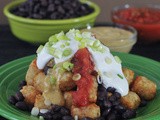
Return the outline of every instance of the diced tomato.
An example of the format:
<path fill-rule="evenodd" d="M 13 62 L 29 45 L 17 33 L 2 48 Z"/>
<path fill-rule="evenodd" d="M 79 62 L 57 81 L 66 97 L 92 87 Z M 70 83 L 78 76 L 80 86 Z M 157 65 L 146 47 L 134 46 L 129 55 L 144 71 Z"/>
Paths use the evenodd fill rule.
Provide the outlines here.
<path fill-rule="evenodd" d="M 93 76 L 91 74 L 94 70 L 94 66 L 92 62 L 90 56 L 91 58 L 91 56 L 87 48 L 83 48 L 83 49 L 78 50 L 75 54 L 72 61 L 74 65 L 73 71 L 74 75 L 75 73 L 79 73 L 81 76 L 80 80 L 76 81 L 77 89 L 77 91 L 72 92 L 73 100 L 73 104 L 77 106 L 85 106 L 89 104 L 89 100 L 88 99 L 89 95 L 89 91 L 93 83 Z"/>

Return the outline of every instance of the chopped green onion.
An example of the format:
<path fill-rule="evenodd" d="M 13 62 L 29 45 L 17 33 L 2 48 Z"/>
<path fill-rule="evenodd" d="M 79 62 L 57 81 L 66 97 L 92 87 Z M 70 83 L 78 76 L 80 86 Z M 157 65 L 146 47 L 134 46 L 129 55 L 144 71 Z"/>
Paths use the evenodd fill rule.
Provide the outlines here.
<path fill-rule="evenodd" d="M 77 81 L 81 79 L 81 75 L 78 73 L 77 73 L 73 75 L 72 78 L 74 81 Z"/>
<path fill-rule="evenodd" d="M 75 40 L 80 41 L 82 40 L 82 36 L 79 32 L 75 34 Z"/>
<path fill-rule="evenodd" d="M 73 51 L 69 48 L 68 48 L 64 50 L 62 55 L 66 57 L 70 55 L 72 52 Z"/>
<path fill-rule="evenodd" d="M 99 47 L 100 46 L 100 42 L 101 41 L 98 40 L 94 41 L 93 46 L 94 47 Z"/>
<path fill-rule="evenodd" d="M 107 64 L 111 64 L 112 62 L 112 61 L 108 56 L 107 58 L 106 56 L 105 61 Z"/>
<path fill-rule="evenodd" d="M 37 50 L 36 52 L 37 54 L 41 52 L 44 46 L 42 45 L 40 45 Z"/>
<path fill-rule="evenodd" d="M 54 43 L 58 42 L 58 40 L 56 36 L 57 35 L 54 35 L 50 37 L 49 40 L 50 43 Z"/>
<path fill-rule="evenodd" d="M 74 66 L 75 65 L 69 62 L 64 62 L 63 64 L 63 68 L 67 70 L 68 71 L 72 70 L 72 69 Z"/>
<path fill-rule="evenodd" d="M 86 46 L 86 42 L 81 41 L 79 47 L 80 48 L 85 48 Z"/>
<path fill-rule="evenodd" d="M 91 32 L 83 32 L 82 35 L 83 38 L 90 38 L 91 36 Z"/>
<path fill-rule="evenodd" d="M 58 71 L 58 73 L 62 74 L 63 73 L 66 71 L 63 67 L 60 67 Z"/>
<path fill-rule="evenodd" d="M 50 76 L 50 83 L 53 85 L 55 85 L 57 80 L 56 79 L 54 76 Z"/>
<path fill-rule="evenodd" d="M 118 77 L 122 79 L 123 79 L 123 76 L 119 74 L 117 74 Z"/>
<path fill-rule="evenodd" d="M 54 71 L 57 67 L 56 63 L 53 67 Z"/>
<path fill-rule="evenodd" d="M 68 46 L 71 44 L 69 42 L 65 42 L 65 45 Z"/>
<path fill-rule="evenodd" d="M 47 47 L 47 50 L 49 54 L 54 56 L 55 49 L 52 47 Z"/>
<path fill-rule="evenodd" d="M 117 56 L 114 56 L 116 62 L 120 64 L 122 63 L 121 59 Z"/>
<path fill-rule="evenodd" d="M 63 31 L 61 32 L 60 33 L 56 35 L 58 40 L 69 40 L 69 38 L 65 35 Z"/>
<path fill-rule="evenodd" d="M 56 49 L 53 55 L 53 56 L 57 58 L 61 58 L 62 56 L 62 51 L 61 51 L 57 49 Z"/>
<path fill-rule="evenodd" d="M 63 44 L 59 46 L 62 48 L 65 48 L 65 45 Z"/>

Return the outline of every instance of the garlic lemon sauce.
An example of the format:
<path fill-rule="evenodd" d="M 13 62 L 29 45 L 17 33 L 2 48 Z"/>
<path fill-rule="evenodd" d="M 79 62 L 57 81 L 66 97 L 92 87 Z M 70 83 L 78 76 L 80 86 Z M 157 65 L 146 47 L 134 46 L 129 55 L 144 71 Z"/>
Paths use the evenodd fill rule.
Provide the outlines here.
<path fill-rule="evenodd" d="M 121 61 L 117 56 L 113 56 L 110 52 L 109 48 L 105 46 L 89 32 L 84 32 L 82 33 L 78 30 L 73 29 L 71 30 L 65 34 L 62 32 L 58 34 L 54 35 L 50 37 L 48 42 L 43 46 L 42 45 L 38 48 L 37 53 L 37 65 L 39 69 L 43 69 L 44 67 L 50 59 L 54 58 L 55 64 L 57 64 L 61 62 L 63 62 L 73 57 L 73 56 L 77 51 L 78 50 L 82 48 L 87 48 L 91 54 L 93 62 L 95 66 L 95 68 L 94 68 L 98 73 L 99 77 L 97 79 L 98 83 L 102 84 L 105 88 L 112 87 L 116 88 L 119 93 L 123 96 L 127 95 L 129 90 L 128 82 L 127 81 L 122 71 Z"/>
<path fill-rule="evenodd" d="M 118 26 L 118 25 L 115 27 L 102 26 L 100 27 L 94 27 L 90 29 L 83 29 L 82 32 L 89 32 L 93 33 L 96 37 L 98 39 L 112 51 L 123 52 L 129 52 L 134 44 L 136 43 L 136 35 L 135 31 L 131 28 L 127 26 Z"/>

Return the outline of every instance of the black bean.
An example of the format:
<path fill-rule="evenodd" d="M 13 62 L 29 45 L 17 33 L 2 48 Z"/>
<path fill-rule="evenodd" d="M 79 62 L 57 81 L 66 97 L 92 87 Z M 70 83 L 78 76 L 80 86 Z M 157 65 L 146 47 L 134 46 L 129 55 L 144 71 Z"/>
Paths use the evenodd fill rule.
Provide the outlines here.
<path fill-rule="evenodd" d="M 107 120 L 118 120 L 115 113 L 111 112 L 113 113 L 111 113 L 107 116 Z"/>
<path fill-rule="evenodd" d="M 67 116 L 65 115 L 70 115 L 70 113 L 69 109 L 65 108 L 66 107 L 61 107 L 60 112 L 62 115 Z"/>
<path fill-rule="evenodd" d="M 55 19 L 59 16 L 58 15 L 57 13 L 53 13 L 50 15 L 50 19 Z"/>
<path fill-rule="evenodd" d="M 102 116 L 105 117 L 108 115 L 109 115 L 110 111 L 111 113 L 111 108 L 108 108 L 104 110 L 103 109 Z"/>
<path fill-rule="evenodd" d="M 113 102 L 116 101 L 116 97 L 113 95 L 109 97 L 109 101 Z"/>
<path fill-rule="evenodd" d="M 52 117 L 52 120 L 60 120 L 62 117 L 63 116 L 59 113 L 55 113 Z"/>
<path fill-rule="evenodd" d="M 106 108 L 111 108 L 112 104 L 110 101 L 105 101 L 107 100 L 103 101 L 103 106 Z"/>
<path fill-rule="evenodd" d="M 32 105 L 28 105 L 28 111 L 30 112 L 34 106 Z"/>
<path fill-rule="evenodd" d="M 19 5 L 19 6 L 12 9 L 11 12 L 16 15 L 28 18 L 41 19 L 64 19 L 78 17 L 83 16 L 92 12 L 93 12 L 93 8 L 90 7 L 86 4 L 82 4 L 80 1 L 76 0 L 26 0 L 25 2 Z M 44 9 L 45 8 L 46 13 L 43 11 L 42 13 L 41 9 Z M 55 12 L 55 10 L 58 15 L 54 15 L 53 13 Z M 38 16 L 37 14 L 38 13 L 43 16 Z M 33 14 L 35 14 L 36 12 L 36 15 Z M 52 13 L 52 17 L 51 15 Z M 67 14 L 69 15 L 66 15 Z"/>
<path fill-rule="evenodd" d="M 19 88 L 22 89 L 22 87 L 26 85 L 27 84 L 26 81 L 21 81 L 19 84 Z"/>
<path fill-rule="evenodd" d="M 121 98 L 121 94 L 117 92 L 115 92 L 114 95 L 117 99 L 120 99 Z"/>
<path fill-rule="evenodd" d="M 140 107 L 143 107 L 147 105 L 147 101 L 143 99 L 141 99 Z"/>
<path fill-rule="evenodd" d="M 106 92 L 106 88 L 104 87 L 102 86 L 104 85 L 99 84 L 98 87 L 98 91 L 105 92 Z"/>
<path fill-rule="evenodd" d="M 53 116 L 52 118 L 53 115 L 49 114 L 44 114 L 42 115 L 45 120 L 53 120 Z"/>
<path fill-rule="evenodd" d="M 108 87 L 107 90 L 109 92 L 114 93 L 116 89 L 112 87 Z"/>
<path fill-rule="evenodd" d="M 19 109 L 25 111 L 29 110 L 28 109 L 28 108 L 27 104 L 23 101 L 19 101 L 21 102 L 18 102 L 14 105 Z"/>
<path fill-rule="evenodd" d="M 46 7 L 48 4 L 47 0 L 41 0 L 41 6 L 42 6 Z"/>
<path fill-rule="evenodd" d="M 89 117 L 85 117 L 80 120 L 93 120 L 93 119 Z"/>
<path fill-rule="evenodd" d="M 74 118 L 73 117 L 68 115 L 69 116 L 64 116 L 63 115 L 62 120 L 74 120 Z"/>
<path fill-rule="evenodd" d="M 107 98 L 107 94 L 104 92 L 99 92 L 98 90 L 98 100 L 102 100 L 102 101 L 106 99 Z"/>
<path fill-rule="evenodd" d="M 40 4 L 36 4 L 38 5 L 35 5 L 33 11 L 34 13 L 38 13 L 38 12 L 40 8 Z"/>
<path fill-rule="evenodd" d="M 16 100 L 19 101 L 23 101 L 24 99 L 24 97 L 22 93 L 21 92 L 17 92 L 15 95 Z"/>
<path fill-rule="evenodd" d="M 13 95 L 9 97 L 9 102 L 10 104 L 15 105 L 17 102 L 16 97 L 15 99 L 15 95 L 14 97 Z"/>
<path fill-rule="evenodd" d="M 55 9 L 55 8 L 54 4 L 50 4 L 48 7 L 47 11 L 49 12 L 53 12 Z"/>
<path fill-rule="evenodd" d="M 116 106 L 120 104 L 120 101 L 116 100 L 118 101 L 113 101 L 112 104 L 114 106 Z"/>
<path fill-rule="evenodd" d="M 36 19 L 41 19 L 42 17 L 42 15 L 38 14 L 33 14 L 33 16 L 32 17 Z"/>
<path fill-rule="evenodd" d="M 102 108 L 104 107 L 103 101 L 99 100 L 97 100 L 96 104 Z"/>
<path fill-rule="evenodd" d="M 65 11 L 62 6 L 59 6 L 58 8 L 58 12 L 62 14 L 65 14 Z"/>
<path fill-rule="evenodd" d="M 61 106 L 57 105 L 52 105 L 52 110 L 55 112 L 59 112 L 61 110 Z"/>
<path fill-rule="evenodd" d="M 126 108 L 125 107 L 121 105 L 118 105 L 113 108 L 119 112 L 117 113 L 122 113 L 126 111 Z"/>
<path fill-rule="evenodd" d="M 56 0 L 54 1 L 55 5 L 57 5 L 61 4 L 60 0 Z"/>
<path fill-rule="evenodd" d="M 96 120 L 105 120 L 105 118 L 103 117 L 99 117 L 99 118 L 94 119 Z"/>
<path fill-rule="evenodd" d="M 136 111 L 134 110 L 126 110 L 122 115 L 123 118 L 126 119 L 134 118 L 136 115 Z"/>

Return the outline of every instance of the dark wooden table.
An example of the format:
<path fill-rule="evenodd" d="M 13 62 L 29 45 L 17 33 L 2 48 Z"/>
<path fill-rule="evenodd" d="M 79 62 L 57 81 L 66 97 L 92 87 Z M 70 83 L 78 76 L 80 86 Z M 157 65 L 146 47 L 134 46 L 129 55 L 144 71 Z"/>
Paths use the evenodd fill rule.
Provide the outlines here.
<path fill-rule="evenodd" d="M 21 41 L 12 34 L 8 26 L 0 26 L 0 66 L 15 59 L 17 59 L 26 56 L 30 55 L 35 54 L 36 50 L 38 46 L 35 46 L 25 42 Z M 147 57 L 154 60 L 159 61 L 160 61 L 160 42 L 157 42 L 159 43 L 145 45 L 143 44 L 138 44 L 137 42 L 130 53 L 142 56 Z M 0 120 L 4 120 L 4 118 L 0 117 Z"/>

